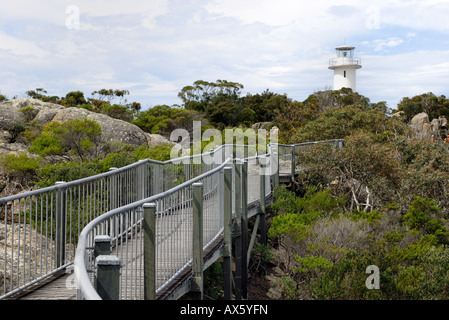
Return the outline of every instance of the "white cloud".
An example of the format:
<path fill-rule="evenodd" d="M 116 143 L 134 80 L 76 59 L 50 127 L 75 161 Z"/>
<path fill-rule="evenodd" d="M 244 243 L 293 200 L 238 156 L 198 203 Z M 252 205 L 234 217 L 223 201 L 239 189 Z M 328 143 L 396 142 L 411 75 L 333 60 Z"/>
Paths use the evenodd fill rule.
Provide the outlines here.
<path fill-rule="evenodd" d="M 182 87 L 200 79 L 211 81 L 222 79 L 239 82 L 245 85 L 244 91 L 256 93 L 266 89 L 288 94 L 291 98 L 302 100 L 315 90 L 321 90 L 332 84 L 332 72 L 326 68 L 335 47 L 345 42 L 356 46 L 356 54 L 362 57 L 363 68 L 358 73 L 358 89 L 374 101 L 383 100 L 393 101 L 409 94 L 411 88 L 440 91 L 447 86 L 448 73 L 447 58 L 449 43 L 444 36 L 449 30 L 447 1 L 427 0 L 417 1 L 379 0 L 375 2 L 366 0 L 312 1 L 282 0 L 197 0 L 193 1 L 155 0 L 129 0 L 125 2 L 116 0 L 77 0 L 39 1 L 18 0 L 2 3 L 0 14 L 0 57 L 2 61 L 1 75 L 9 76 L 8 83 L 0 87 L 4 94 L 13 95 L 38 86 L 63 94 L 73 90 L 81 90 L 87 93 L 106 87 L 128 89 L 142 100 L 143 104 L 180 103 L 176 95 Z M 80 11 L 80 30 L 70 30 L 65 27 L 67 16 L 66 7 L 75 4 Z M 419 45 L 425 43 L 426 53 L 419 51 Z M 17 85 L 17 91 L 11 93 L 4 91 Z"/>
<path fill-rule="evenodd" d="M 389 37 L 391 38 L 383 39 L 377 39 L 369 41 L 364 41 L 360 44 L 370 47 L 374 49 L 374 51 L 382 51 L 386 50 L 390 48 L 393 48 L 400 45 L 404 43 L 405 42 L 401 39 L 397 37 Z"/>
<path fill-rule="evenodd" d="M 35 44 L 29 41 L 24 40 L 10 36 L 1 32 L 0 33 L 0 50 L 6 50 L 14 55 L 27 56 L 32 56 L 40 58 L 47 56 L 49 52 L 42 49 Z"/>
<path fill-rule="evenodd" d="M 425 51 L 424 50 L 392 55 L 377 56 L 373 55 L 365 56 L 363 62 L 363 68 L 359 70 L 358 77 L 358 88 L 360 92 L 375 101 L 385 100 L 389 102 L 390 107 L 395 108 L 400 99 L 407 96 L 409 97 L 427 92 L 432 92 L 436 94 L 447 94 L 447 90 L 449 83 L 449 64 L 446 59 L 449 54 L 449 50 L 443 51 Z"/>

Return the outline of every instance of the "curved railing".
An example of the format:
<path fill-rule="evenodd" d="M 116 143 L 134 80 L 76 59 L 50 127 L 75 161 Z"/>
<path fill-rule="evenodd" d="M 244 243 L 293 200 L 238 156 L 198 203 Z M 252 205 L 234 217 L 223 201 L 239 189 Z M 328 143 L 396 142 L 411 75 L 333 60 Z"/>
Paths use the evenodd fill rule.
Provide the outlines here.
<path fill-rule="evenodd" d="M 141 259 L 143 255 L 142 248 L 142 236 L 138 234 L 142 228 L 142 221 L 143 205 L 147 203 L 156 203 L 156 222 L 159 241 L 157 252 L 158 260 L 164 259 L 164 265 L 159 267 L 158 273 L 161 278 L 156 289 L 156 295 L 169 285 L 171 280 L 184 271 L 191 262 L 191 245 L 187 236 L 192 234 L 192 219 L 191 188 L 194 183 L 202 183 L 204 187 L 204 197 L 210 202 L 207 207 L 205 226 L 208 231 L 204 240 L 206 249 L 222 231 L 223 227 L 220 207 L 220 195 L 217 188 L 222 186 L 218 180 L 223 168 L 232 161 L 228 159 L 224 164 L 169 190 L 140 201 L 110 211 L 88 224 L 83 230 L 80 235 L 77 252 L 74 263 L 76 277 L 79 288 L 79 293 L 83 299 L 92 300 L 100 299 L 88 271 L 94 269 L 94 251 L 88 249 L 94 247 L 95 236 L 108 234 L 113 229 L 115 224 L 119 230 L 118 237 L 111 237 L 113 246 L 117 249 L 114 253 L 124 261 L 124 269 L 122 273 L 122 299 L 138 299 L 143 297 L 142 287 L 138 283 L 143 275 Z M 126 250 L 133 251 L 133 257 L 128 259 Z M 133 283 L 128 283 L 132 277 L 137 281 Z M 171 257 L 163 256 L 168 253 Z M 134 247 L 129 248 L 128 244 Z"/>
<path fill-rule="evenodd" d="M 222 145 L 215 150 L 199 155 L 188 156 L 162 162 L 148 159 L 120 168 L 112 168 L 108 172 L 70 182 L 59 182 L 53 186 L 2 198 L 0 204 L 0 236 L 4 243 L 3 252 L 0 252 L 0 299 L 4 299 L 22 291 L 38 282 L 55 274 L 73 264 L 79 234 L 86 225 L 96 218 L 112 210 L 162 192 L 202 174 L 217 166 L 218 161 L 209 161 L 205 164 L 197 159 L 208 158 L 222 159 L 228 154 L 233 154 L 233 149 L 242 146 L 232 145 Z"/>
<path fill-rule="evenodd" d="M 93 272 L 93 244 L 96 236 L 107 234 L 111 238 L 114 254 L 123 257 L 122 274 L 141 280 L 142 268 L 135 262 L 141 253 L 142 204 L 150 202 L 156 203 L 159 230 L 178 230 L 191 227 L 186 221 L 191 218 L 192 184 L 199 182 L 203 184 L 205 212 L 220 212 L 216 208 L 222 207 L 223 169 L 227 166 L 235 167 L 234 153 L 236 145 L 224 145 L 208 153 L 180 158 L 163 162 L 146 159 L 122 168 L 112 168 L 109 172 L 71 182 L 61 182 L 53 186 L 0 199 L 0 236 L 4 243 L 3 258 L 0 262 L 0 300 L 9 297 L 62 270 L 75 263 L 77 274 L 87 273 L 92 283 Z M 294 171 L 295 153 L 306 143 L 297 145 L 276 145 L 268 148 L 268 154 L 257 156 L 257 152 L 247 152 L 248 176 L 247 203 L 251 205 L 260 201 L 259 188 L 264 181 L 266 196 L 270 194 L 281 164 L 285 173 Z M 163 246 L 170 246 L 170 250 L 179 249 L 181 253 L 176 258 L 176 265 L 168 263 L 161 266 L 156 292 L 161 292 L 191 259 L 185 255 L 189 248 L 182 246 L 189 245 L 179 237 L 177 242 L 159 241 L 161 247 L 158 257 L 171 260 Z M 222 219 L 212 213 L 205 222 L 209 233 L 205 238 L 205 248 L 212 243 L 222 228 Z M 122 289 L 122 299 L 133 299 L 141 297 L 141 285 L 129 286 L 125 280 Z M 271 173 L 261 180 L 259 174 L 259 166 L 262 159 L 268 157 Z M 84 298 L 98 298 L 86 283 L 79 288 Z M 203 160 L 209 156 L 217 161 L 197 161 L 200 156 Z M 342 140 L 329 140 L 338 147 Z M 161 239 L 168 239 L 160 233 Z M 171 231 L 172 236 L 180 236 Z M 233 192 L 233 205 L 236 196 Z"/>

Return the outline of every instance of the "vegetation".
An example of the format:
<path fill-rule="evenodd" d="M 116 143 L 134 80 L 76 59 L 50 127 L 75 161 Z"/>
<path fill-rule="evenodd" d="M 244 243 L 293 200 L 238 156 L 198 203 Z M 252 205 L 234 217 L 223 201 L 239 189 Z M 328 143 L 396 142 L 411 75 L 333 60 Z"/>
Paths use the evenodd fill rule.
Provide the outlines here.
<path fill-rule="evenodd" d="M 443 116 L 449 119 L 449 99 L 443 95 L 437 96 L 431 92 L 415 96 L 411 98 L 405 97 L 399 102 L 397 111 L 405 114 L 407 120 L 411 120 L 413 117 L 415 115 L 422 112 L 426 112 L 432 120 L 433 119 Z"/>
<path fill-rule="evenodd" d="M 448 144 L 416 137 L 407 124 L 416 113 L 427 112 L 430 118 L 449 117 L 449 99 L 429 93 L 409 98 L 405 96 L 392 113 L 403 111 L 404 117 L 391 116 L 385 102 L 375 102 L 349 89 L 317 91 L 302 101 L 295 101 L 284 95 L 267 90 L 261 93 L 242 95 L 243 84 L 222 80 L 211 82 L 199 80 L 179 91 L 180 105 L 159 105 L 142 111 L 139 102 L 126 102 L 127 90 L 103 89 L 93 92 L 88 99 L 81 91 L 68 92 L 64 97 L 50 96 L 43 88 L 27 91 L 29 97 L 70 107 L 84 108 L 133 123 L 146 132 L 168 136 L 177 128 L 192 130 L 192 121 L 201 121 L 203 128 L 247 128 L 260 121 L 280 128 L 281 143 L 295 143 L 331 139 L 345 139 L 345 147 L 339 150 L 323 144 L 297 153 L 297 165 L 302 168 L 296 183 L 289 189 L 280 186 L 275 190 L 269 225 L 269 246 L 255 246 L 251 267 L 257 270 L 267 261 L 278 266 L 284 273 L 277 283 L 283 299 L 447 299 L 449 294 L 449 224 L 447 219 L 449 180 Z M 31 106 L 21 109 L 25 120 L 8 128 L 11 142 L 20 142 L 28 146 L 29 154 L 0 156 L 1 191 L 14 182 L 18 188 L 50 186 L 57 181 L 68 181 L 108 171 L 110 167 L 119 167 L 147 158 L 168 160 L 172 146 L 138 147 L 103 140 L 100 126 L 92 120 L 72 120 L 62 124 L 53 122 L 42 126 L 33 121 L 36 111 Z M 208 272 L 207 295 L 217 297 L 221 295 L 220 264 L 215 264 Z M 368 290 L 366 268 L 373 265 L 380 268 L 380 289 Z M 8 98 L 0 94 L 0 102 Z"/>
<path fill-rule="evenodd" d="M 330 138 L 345 138 L 345 148 L 337 149 L 324 145 L 308 149 L 298 154 L 298 162 L 304 170 L 299 173 L 296 194 L 281 187 L 275 193 L 275 203 L 271 206 L 274 213 L 269 231 L 269 235 L 276 245 L 276 251 L 282 252 L 289 258 L 283 268 L 285 274 L 278 282 L 284 299 L 447 299 L 448 229 L 447 213 L 449 209 L 446 191 L 449 186 L 449 167 L 447 146 L 443 142 L 416 138 L 402 119 L 388 116 L 381 108 L 359 105 L 348 105 L 324 110 L 314 119 L 294 131 L 292 141 L 320 140 Z M 380 290 L 368 290 L 366 268 L 372 264 L 380 268 Z M 299 205 L 312 202 L 318 205 L 310 207 Z M 311 201 L 316 198 L 321 201 Z"/>

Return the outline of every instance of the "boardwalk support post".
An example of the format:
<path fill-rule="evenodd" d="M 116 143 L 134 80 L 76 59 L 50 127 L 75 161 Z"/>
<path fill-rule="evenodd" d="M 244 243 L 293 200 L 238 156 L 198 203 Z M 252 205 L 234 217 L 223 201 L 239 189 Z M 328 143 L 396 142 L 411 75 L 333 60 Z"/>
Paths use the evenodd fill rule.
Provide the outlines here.
<path fill-rule="evenodd" d="M 247 267 L 247 262 L 248 252 L 247 254 L 248 246 L 248 161 L 245 160 L 242 166 L 242 220 L 241 224 L 242 254 L 242 298 L 247 299 L 248 292 L 247 291 L 247 280 L 248 276 Z"/>
<path fill-rule="evenodd" d="M 156 284 L 156 253 L 155 220 L 156 204 L 154 203 L 143 204 L 144 214 L 143 224 L 144 236 L 143 240 L 144 246 L 144 300 L 155 300 Z"/>
<path fill-rule="evenodd" d="M 111 253 L 111 247 L 112 241 L 110 236 L 106 235 L 98 235 L 100 236 L 96 236 L 94 240 L 95 244 L 94 249 L 94 257 L 96 258 L 101 255 L 110 255 Z"/>
<path fill-rule="evenodd" d="M 203 183 L 194 183 L 193 186 L 193 261 L 192 265 L 193 273 L 193 278 L 191 283 L 191 287 L 192 295 L 195 300 L 203 300 L 203 231 Z"/>
<path fill-rule="evenodd" d="M 65 264 L 66 240 L 67 203 L 66 188 L 61 188 L 56 190 L 56 216 L 55 220 L 56 228 L 56 237 L 55 241 L 56 245 L 56 269 L 62 266 Z M 56 182 L 56 185 L 64 185 L 66 182 Z"/>
<path fill-rule="evenodd" d="M 260 166 L 260 202 L 259 211 L 260 219 L 259 232 L 261 237 L 260 240 L 263 246 L 267 244 L 266 231 L 266 192 L 265 183 L 268 176 L 267 169 L 265 164 L 261 163 Z"/>
<path fill-rule="evenodd" d="M 271 151 L 271 158 L 270 163 L 272 178 L 273 184 L 273 188 L 279 186 L 279 145 L 277 144 L 272 144 L 274 145 L 270 145 Z"/>
<path fill-rule="evenodd" d="M 295 180 L 295 174 L 296 158 L 295 149 L 295 145 L 291 145 L 291 177 L 292 187 L 293 189 L 293 184 Z"/>
<path fill-rule="evenodd" d="M 224 236 L 223 259 L 224 283 L 224 300 L 232 300 L 232 234 L 231 236 L 232 228 L 232 168 L 228 167 L 224 169 Z"/>
<path fill-rule="evenodd" d="M 242 204 L 242 183 L 241 185 L 242 165 L 236 160 L 234 160 L 235 168 L 235 224 L 234 228 L 235 248 L 235 274 L 234 278 L 235 282 L 235 300 L 242 300 L 242 263 L 243 265 L 242 256 L 242 236 L 241 232 Z"/>
<path fill-rule="evenodd" d="M 119 258 L 114 255 L 101 255 L 96 258 L 97 273 L 96 282 L 96 290 L 100 297 L 104 300 L 119 300 L 119 296 L 120 290 L 119 291 L 120 273 L 121 263 Z"/>

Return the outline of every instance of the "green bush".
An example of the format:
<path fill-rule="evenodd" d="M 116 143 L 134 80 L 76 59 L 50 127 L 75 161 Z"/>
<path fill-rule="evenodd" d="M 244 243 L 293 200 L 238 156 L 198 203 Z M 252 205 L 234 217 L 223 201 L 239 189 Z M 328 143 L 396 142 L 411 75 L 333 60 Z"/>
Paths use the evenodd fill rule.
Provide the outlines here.
<path fill-rule="evenodd" d="M 17 179 L 21 182 L 25 182 L 32 181 L 35 176 L 38 169 L 40 165 L 40 161 L 36 159 L 30 157 L 26 154 L 17 154 L 19 155 L 12 154 L 8 154 L 0 157 L 0 166 L 3 172 L 7 175 L 12 179 Z"/>
<path fill-rule="evenodd" d="M 403 217 L 403 223 L 410 228 L 421 231 L 427 235 L 435 235 L 438 239 L 440 243 L 447 243 L 448 241 L 449 232 L 444 224 L 443 215 L 440 208 L 436 205 L 435 201 L 426 197 L 426 198 L 415 197 L 409 208 L 408 212 Z"/>
<path fill-rule="evenodd" d="M 76 156 L 80 159 L 86 159 L 91 160 L 99 155 L 101 147 L 101 135 L 102 131 L 101 127 L 96 121 L 85 118 L 84 120 L 73 119 L 63 123 L 53 122 L 44 125 L 43 130 L 41 135 L 33 141 L 30 151 L 38 154 L 42 156 L 57 155 L 67 154 Z"/>
<path fill-rule="evenodd" d="M 344 203 L 344 199 L 332 197 L 330 190 L 319 190 L 315 187 L 309 187 L 303 197 L 295 197 L 294 193 L 287 190 L 285 186 L 279 186 L 274 191 L 274 195 L 275 201 L 271 207 L 276 214 L 273 218 L 269 232 L 269 236 L 272 238 L 282 235 L 290 236 L 297 241 L 306 235 L 307 227 L 317 220 L 325 216 L 329 216 L 337 215 L 340 211 L 340 206 Z"/>
<path fill-rule="evenodd" d="M 135 156 L 137 160 L 151 159 L 154 160 L 161 161 L 165 161 L 170 160 L 170 153 L 174 145 L 170 144 L 164 144 L 162 145 L 157 145 L 149 148 L 145 146 L 142 146 L 138 148 L 135 152 Z"/>
<path fill-rule="evenodd" d="M 51 155 L 62 155 L 66 150 L 61 141 L 51 133 L 45 130 L 39 137 L 32 141 L 31 148 L 30 146 L 29 151 L 38 154 L 43 157 Z"/>
<path fill-rule="evenodd" d="M 68 162 L 63 162 L 52 164 L 46 164 L 41 167 L 39 171 L 38 179 L 36 183 L 40 188 L 51 186 L 60 181 L 68 182 L 84 178 L 98 174 L 102 172 L 102 166 L 95 162 L 85 162 L 72 161 Z"/>

